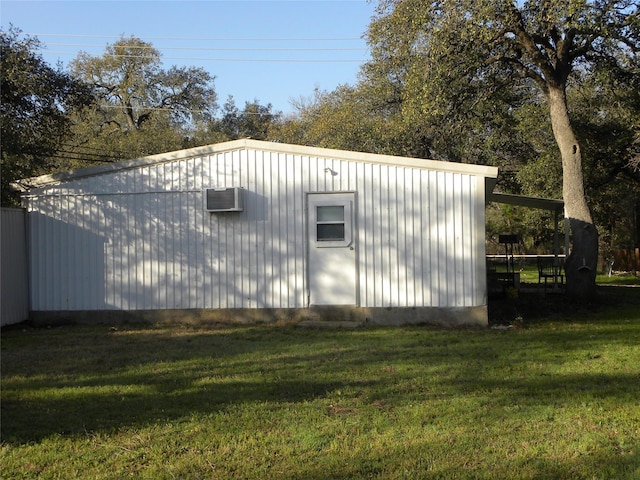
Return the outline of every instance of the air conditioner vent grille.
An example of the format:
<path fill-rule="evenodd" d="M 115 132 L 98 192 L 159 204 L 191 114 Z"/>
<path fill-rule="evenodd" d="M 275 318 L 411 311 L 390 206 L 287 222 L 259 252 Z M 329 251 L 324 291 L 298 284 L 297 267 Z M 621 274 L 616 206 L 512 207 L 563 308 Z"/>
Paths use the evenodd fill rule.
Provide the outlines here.
<path fill-rule="evenodd" d="M 233 187 L 231 188 L 211 188 L 205 190 L 205 209 L 210 212 L 236 212 L 243 211 L 242 188 L 238 187 Z"/>

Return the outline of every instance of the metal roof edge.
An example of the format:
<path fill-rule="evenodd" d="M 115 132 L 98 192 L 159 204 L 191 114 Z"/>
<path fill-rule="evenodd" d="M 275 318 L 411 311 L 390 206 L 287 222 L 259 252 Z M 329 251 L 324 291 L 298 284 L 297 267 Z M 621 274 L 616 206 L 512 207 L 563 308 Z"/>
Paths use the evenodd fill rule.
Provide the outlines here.
<path fill-rule="evenodd" d="M 242 149 L 253 149 L 298 155 L 324 157 L 342 160 L 411 167 L 417 168 L 483 176 L 489 178 L 497 178 L 499 172 L 497 167 L 397 156 L 370 153 L 282 143 L 249 139 L 238 139 L 209 145 L 151 155 L 122 161 L 55 173 L 23 179 L 14 182 L 10 185 L 17 190 L 23 192 L 64 182 L 154 164 L 186 159 L 204 155 Z"/>
<path fill-rule="evenodd" d="M 102 164 L 94 166 L 59 172 L 23 179 L 14 182 L 10 185 L 20 191 L 27 191 L 31 189 L 61 183 L 67 181 L 119 171 L 154 164 L 195 157 L 221 151 L 237 149 L 243 146 L 243 140 L 235 140 L 227 142 L 162 153 L 116 162 Z"/>
<path fill-rule="evenodd" d="M 341 160 L 346 160 L 380 164 L 412 167 L 424 169 L 445 171 L 457 173 L 464 173 L 493 178 L 498 178 L 498 168 L 489 166 L 451 162 L 446 161 L 370 153 L 310 146 L 261 141 L 246 139 L 246 146 L 259 149 L 300 155 L 333 158 Z"/>

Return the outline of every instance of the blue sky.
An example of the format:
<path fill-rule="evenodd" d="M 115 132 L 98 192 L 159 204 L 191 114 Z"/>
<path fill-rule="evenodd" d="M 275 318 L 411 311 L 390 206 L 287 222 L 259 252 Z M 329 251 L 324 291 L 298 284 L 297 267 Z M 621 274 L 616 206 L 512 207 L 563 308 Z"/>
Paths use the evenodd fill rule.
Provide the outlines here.
<path fill-rule="evenodd" d="M 273 1 L 269 0 L 129 1 L 104 0 L 58 1 L 0 0 L 0 22 L 4 30 L 11 24 L 27 34 L 38 37 L 47 48 L 40 53 L 50 65 L 60 61 L 65 65 L 81 51 L 94 55 L 102 54 L 107 44 L 115 42 L 120 36 L 135 36 L 152 43 L 162 54 L 164 68 L 174 65 L 202 67 L 216 77 L 215 84 L 219 104 L 223 105 L 229 95 L 233 96 L 238 107 L 243 108 L 245 101 L 257 100 L 264 105 L 271 103 L 275 111 L 292 112 L 291 99 L 310 98 L 315 88 L 331 91 L 341 84 L 355 84 L 360 67 L 370 56 L 363 38 L 376 6 L 364 0 L 323 0 Z"/>

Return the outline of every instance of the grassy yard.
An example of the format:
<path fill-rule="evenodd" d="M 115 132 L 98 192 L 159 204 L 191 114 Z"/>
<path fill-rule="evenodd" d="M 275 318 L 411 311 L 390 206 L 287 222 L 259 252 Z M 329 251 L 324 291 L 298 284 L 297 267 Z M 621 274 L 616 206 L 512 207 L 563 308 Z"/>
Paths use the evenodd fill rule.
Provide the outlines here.
<path fill-rule="evenodd" d="M 636 287 L 625 302 L 612 301 L 597 308 L 568 309 L 542 319 L 536 318 L 511 328 L 445 330 L 426 327 L 367 328 L 343 331 L 306 329 L 293 326 L 79 326 L 44 329 L 13 328 L 2 331 L 2 442 L 0 476 L 4 479 L 32 478 L 143 479 L 335 479 L 358 478 L 403 479 L 640 479 L 640 301 L 640 291 Z"/>

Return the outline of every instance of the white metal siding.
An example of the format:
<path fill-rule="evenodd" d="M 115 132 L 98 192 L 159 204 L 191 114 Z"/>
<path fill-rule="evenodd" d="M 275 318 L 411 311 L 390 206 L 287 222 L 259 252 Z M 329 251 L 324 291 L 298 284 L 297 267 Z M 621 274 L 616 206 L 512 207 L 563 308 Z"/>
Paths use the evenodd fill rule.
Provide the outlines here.
<path fill-rule="evenodd" d="M 312 192 L 356 191 L 356 230 L 360 306 L 376 307 L 399 306 L 474 306 L 482 303 L 484 284 L 479 269 L 485 264 L 477 245 L 484 242 L 484 198 L 483 179 L 475 175 L 276 152 L 248 148 L 133 168 L 67 182 L 44 189 L 29 198 L 32 268 L 32 309 L 37 310 L 220 308 L 298 308 L 306 306 L 306 230 L 305 193 Z M 244 186 L 244 212 L 212 214 L 204 211 L 202 188 Z"/>

